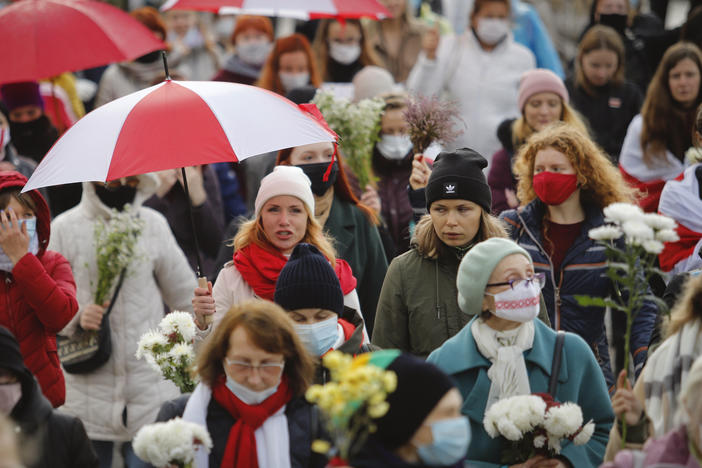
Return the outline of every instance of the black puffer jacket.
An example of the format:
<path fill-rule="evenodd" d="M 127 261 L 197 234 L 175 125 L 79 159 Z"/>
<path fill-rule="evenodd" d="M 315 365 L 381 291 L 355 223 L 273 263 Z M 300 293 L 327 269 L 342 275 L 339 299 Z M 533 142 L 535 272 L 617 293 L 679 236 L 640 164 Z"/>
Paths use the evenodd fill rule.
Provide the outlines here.
<path fill-rule="evenodd" d="M 23 464 L 28 468 L 95 468 L 100 465 L 80 419 L 54 410 L 49 400 L 44 397 L 35 378 L 23 363 L 17 342 L 12 334 L 5 327 L 0 327 L 0 366 L 14 372 L 21 382 L 22 396 L 10 415 L 11 420 L 16 424 L 20 446 L 33 448 L 29 450 L 22 450 Z"/>

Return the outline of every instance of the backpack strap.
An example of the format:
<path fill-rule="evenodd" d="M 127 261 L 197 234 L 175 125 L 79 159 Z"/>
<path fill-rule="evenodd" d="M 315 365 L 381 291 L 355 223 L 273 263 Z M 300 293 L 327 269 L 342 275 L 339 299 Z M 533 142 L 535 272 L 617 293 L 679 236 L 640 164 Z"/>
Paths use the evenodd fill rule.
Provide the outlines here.
<path fill-rule="evenodd" d="M 550 379 L 549 380 L 548 392 L 555 400 L 555 395 L 557 388 L 562 358 L 562 353 L 565 337 L 565 332 L 562 331 L 558 331 L 554 348 L 553 360 L 552 362 Z"/>

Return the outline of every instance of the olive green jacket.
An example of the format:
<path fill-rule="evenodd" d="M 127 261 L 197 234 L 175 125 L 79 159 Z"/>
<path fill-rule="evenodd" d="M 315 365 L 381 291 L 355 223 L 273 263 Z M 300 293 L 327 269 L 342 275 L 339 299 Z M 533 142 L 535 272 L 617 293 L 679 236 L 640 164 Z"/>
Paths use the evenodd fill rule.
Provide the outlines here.
<path fill-rule="evenodd" d="M 338 257 L 348 262 L 357 281 L 356 289 L 361 307 L 361 312 L 365 321 L 367 330 L 371 334 L 374 324 L 374 318 L 379 295 L 388 266 L 381 239 L 377 227 L 372 225 L 360 209 L 354 205 L 341 199 L 335 194 L 327 221 L 324 226 L 324 230 L 334 238 L 334 245 Z"/>
<path fill-rule="evenodd" d="M 442 255 L 438 260 L 422 256 L 414 248 L 393 260 L 389 267 L 381 291 L 377 309 L 375 326 L 372 336 L 372 343 L 384 349 L 396 348 L 424 358 L 461 330 L 474 316 L 463 313 L 458 306 L 456 280 L 460 260 L 457 255 Z M 550 325 L 542 298 L 539 317 L 545 324 Z"/>

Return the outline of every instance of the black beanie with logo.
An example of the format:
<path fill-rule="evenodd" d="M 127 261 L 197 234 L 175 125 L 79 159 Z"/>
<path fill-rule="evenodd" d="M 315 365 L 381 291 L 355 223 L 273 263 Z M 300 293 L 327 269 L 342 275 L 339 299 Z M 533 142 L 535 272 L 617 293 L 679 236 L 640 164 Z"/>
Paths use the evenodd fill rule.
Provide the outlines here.
<path fill-rule="evenodd" d="M 483 169 L 487 167 L 487 160 L 474 150 L 467 148 L 462 148 L 451 152 L 441 152 L 435 160 L 425 191 L 427 210 L 429 210 L 433 202 L 443 199 L 459 199 L 472 201 L 482 207 L 486 212 L 490 213 L 492 200 L 490 188 L 487 183 Z"/>

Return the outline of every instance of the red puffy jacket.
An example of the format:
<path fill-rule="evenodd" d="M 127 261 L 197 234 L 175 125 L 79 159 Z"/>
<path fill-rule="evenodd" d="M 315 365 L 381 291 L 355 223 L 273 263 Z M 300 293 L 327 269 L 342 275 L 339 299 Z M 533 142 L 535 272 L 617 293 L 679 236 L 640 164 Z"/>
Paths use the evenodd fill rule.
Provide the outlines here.
<path fill-rule="evenodd" d="M 65 402 L 65 381 L 56 350 L 56 333 L 63 329 L 77 312 L 76 287 L 71 268 L 67 260 L 59 253 L 46 250 L 50 233 L 50 216 L 47 203 L 38 191 L 32 191 L 28 193 L 36 204 L 37 232 L 39 243 L 39 250 L 36 256 L 29 252 L 16 263 L 11 273 L 0 272 L 4 279 L 0 288 L 0 325 L 7 327 L 14 335 L 19 343 L 24 363 L 37 378 L 43 393 L 56 408 Z M 16 172 L 0 172 L 0 190 L 10 187 L 22 188 L 28 179 Z"/>

